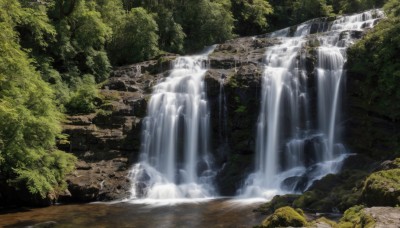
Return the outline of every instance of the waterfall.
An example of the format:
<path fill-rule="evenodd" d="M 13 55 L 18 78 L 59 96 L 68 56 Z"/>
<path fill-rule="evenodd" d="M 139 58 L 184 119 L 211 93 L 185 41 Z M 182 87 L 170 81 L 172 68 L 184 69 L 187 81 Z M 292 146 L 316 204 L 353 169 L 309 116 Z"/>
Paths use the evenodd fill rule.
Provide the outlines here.
<path fill-rule="evenodd" d="M 214 47 L 199 55 L 179 57 L 174 61 L 172 70 L 166 80 L 156 85 L 148 105 L 148 115 L 143 119 L 142 128 L 142 141 L 140 162 L 135 164 L 130 174 L 130 178 L 133 184 L 131 189 L 132 199 L 142 198 L 158 200 L 192 198 L 203 198 L 213 196 L 214 192 L 212 181 L 215 175 L 211 168 L 212 158 L 209 152 L 209 134 L 210 114 L 206 97 L 204 78 L 206 71 L 207 56 L 213 51 Z"/>
<path fill-rule="evenodd" d="M 255 172 L 249 175 L 244 184 L 243 188 L 238 191 L 240 197 L 249 198 L 259 197 L 270 199 L 276 194 L 302 192 L 315 181 L 330 173 L 339 172 L 341 163 L 347 155 L 345 148 L 341 142 L 339 133 L 340 119 L 339 113 L 345 74 L 344 67 L 346 60 L 346 49 L 355 40 L 353 32 L 361 31 L 367 28 L 372 28 L 378 19 L 384 16 L 382 10 L 373 10 L 354 15 L 341 17 L 331 22 L 319 19 L 306 22 L 297 26 L 296 31 L 288 28 L 267 35 L 271 38 L 280 39 L 280 44 L 268 48 L 265 54 L 260 111 L 257 126 Z M 307 52 L 311 45 L 316 45 L 316 62 L 313 74 L 315 78 L 308 78 L 305 60 Z M 315 93 L 308 88 L 309 80 L 315 80 L 316 99 L 312 99 Z M 315 116 L 309 114 L 317 112 Z"/>
<path fill-rule="evenodd" d="M 225 159 L 226 159 L 229 149 L 227 136 L 228 132 L 227 127 L 228 122 L 227 119 L 227 104 L 225 92 L 224 87 L 225 79 L 226 75 L 222 74 L 220 80 L 219 79 L 220 84 L 218 100 L 218 112 L 219 140 L 219 144 L 220 144 L 218 149 L 220 158 Z"/>

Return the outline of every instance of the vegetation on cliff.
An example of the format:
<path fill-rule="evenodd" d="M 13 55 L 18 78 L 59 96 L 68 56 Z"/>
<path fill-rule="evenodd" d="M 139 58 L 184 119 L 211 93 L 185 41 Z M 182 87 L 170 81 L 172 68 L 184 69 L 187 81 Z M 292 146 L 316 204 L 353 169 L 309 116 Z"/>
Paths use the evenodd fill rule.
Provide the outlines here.
<path fill-rule="evenodd" d="M 376 114 L 384 116 L 393 121 L 398 121 L 400 118 L 400 105 L 398 101 L 400 98 L 400 92 L 397 87 L 400 79 L 400 63 L 398 60 L 400 57 L 400 1 L 392 0 L 386 4 L 384 8 L 388 18 L 382 20 L 372 31 L 367 33 L 365 37 L 348 50 L 351 74 L 357 74 L 361 77 L 363 82 L 360 86 L 359 91 L 360 100 L 365 108 Z"/>
<path fill-rule="evenodd" d="M 362 152 L 376 159 L 392 159 L 399 156 L 400 140 L 399 122 L 400 118 L 400 105 L 398 101 L 400 98 L 400 93 L 398 87 L 400 80 L 400 64 L 398 60 L 400 56 L 400 2 L 395 0 L 390 0 L 385 4 L 384 8 L 387 18 L 382 20 L 358 42 L 348 50 L 348 77 L 352 79 L 349 89 L 350 96 L 349 102 L 357 109 L 353 111 L 353 119 L 359 123 L 349 131 L 352 136 L 349 140 L 348 144 L 356 151 Z M 364 110 L 363 113 L 356 110 Z"/>

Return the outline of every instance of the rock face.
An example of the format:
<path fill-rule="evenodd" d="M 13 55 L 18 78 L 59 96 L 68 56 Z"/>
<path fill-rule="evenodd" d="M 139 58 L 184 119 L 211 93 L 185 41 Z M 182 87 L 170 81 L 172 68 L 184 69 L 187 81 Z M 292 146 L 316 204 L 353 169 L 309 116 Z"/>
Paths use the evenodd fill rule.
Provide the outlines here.
<path fill-rule="evenodd" d="M 255 126 L 258 116 L 260 99 L 262 71 L 260 64 L 262 61 L 263 55 L 267 47 L 271 45 L 276 41 L 263 38 L 257 39 L 248 37 L 232 40 L 218 46 L 210 56 L 210 69 L 205 78 L 208 88 L 207 93 L 210 103 L 212 131 L 214 133 L 211 137 L 215 151 L 224 150 L 222 155 L 217 154 L 217 162 L 219 167 L 225 166 L 218 174 L 217 179 L 220 194 L 225 195 L 234 195 L 236 190 L 240 187 L 242 181 L 252 169 L 252 162 L 255 146 L 255 135 L 256 131 Z M 226 101 L 226 115 L 223 120 L 220 119 L 218 110 L 222 109 L 219 99 L 222 95 Z M 226 131 L 222 133 L 222 137 L 218 137 L 224 122 L 226 120 Z M 220 94 L 220 82 L 224 88 L 224 94 Z M 230 146 L 225 148 L 218 148 L 219 145 L 226 145 Z"/>
<path fill-rule="evenodd" d="M 165 56 L 156 61 L 149 61 L 116 69 L 107 83 L 101 88 L 101 95 L 105 98 L 98 113 L 83 115 L 69 116 L 63 126 L 63 133 L 68 135 L 68 142 L 59 142 L 59 148 L 67 152 L 73 153 L 79 159 L 76 165 L 77 170 L 67 177 L 69 194 L 60 197 L 59 201 L 66 202 L 76 201 L 83 202 L 102 200 L 114 200 L 129 197 L 130 183 L 127 177 L 129 169 L 132 163 L 138 160 L 141 136 L 141 120 L 146 114 L 148 100 L 154 85 L 168 74 L 169 65 L 174 56 Z"/>

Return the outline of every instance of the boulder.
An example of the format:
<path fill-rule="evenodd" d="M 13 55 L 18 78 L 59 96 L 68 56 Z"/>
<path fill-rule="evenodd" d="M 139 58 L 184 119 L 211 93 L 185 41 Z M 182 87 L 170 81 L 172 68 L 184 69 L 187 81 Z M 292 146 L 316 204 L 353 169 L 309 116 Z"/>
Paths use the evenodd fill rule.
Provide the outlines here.
<path fill-rule="evenodd" d="M 282 227 L 303 227 L 308 225 L 308 223 L 305 217 L 304 218 L 304 213 L 300 210 L 296 210 L 290 207 L 286 206 L 287 207 L 282 207 L 276 210 L 273 214 L 269 216 L 262 222 L 262 226 L 261 227 L 269 228 Z"/>
<path fill-rule="evenodd" d="M 361 198 L 364 203 L 369 206 L 393 206 L 400 205 L 400 169 L 391 169 L 389 170 L 384 170 L 375 172 L 368 176 L 364 183 Z"/>

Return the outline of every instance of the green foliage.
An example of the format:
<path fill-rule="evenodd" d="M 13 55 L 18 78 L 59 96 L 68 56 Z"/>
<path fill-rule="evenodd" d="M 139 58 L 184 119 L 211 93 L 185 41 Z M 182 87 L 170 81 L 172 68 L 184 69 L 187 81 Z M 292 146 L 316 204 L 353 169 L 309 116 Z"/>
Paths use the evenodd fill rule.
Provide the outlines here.
<path fill-rule="evenodd" d="M 274 30 L 298 24 L 307 20 L 318 17 L 324 17 L 331 16 L 333 12 L 332 5 L 329 5 L 326 0 L 295 0 L 293 1 L 271 1 L 271 6 L 272 4 L 275 13 L 271 15 L 267 18 L 271 21 L 272 26 L 270 30 Z"/>
<path fill-rule="evenodd" d="M 125 14 L 125 10 L 123 8 L 123 4 L 121 0 L 89 0 L 93 2 L 94 2 L 94 6 L 96 11 L 100 13 L 104 23 L 105 23 L 111 28 L 114 33 L 118 28 L 124 21 Z"/>
<path fill-rule="evenodd" d="M 273 13 L 273 9 L 267 0 L 256 0 L 252 1 L 242 0 L 232 0 L 232 12 L 235 19 L 235 32 L 240 35 L 250 35 L 261 34 L 266 32 L 268 27 L 267 16 Z"/>
<path fill-rule="evenodd" d="M 302 213 L 300 213 L 296 210 L 290 207 L 286 206 L 287 207 L 282 207 L 278 209 L 270 216 L 265 219 L 262 224 L 262 227 L 270 228 L 275 227 L 287 227 L 291 226 L 296 227 L 303 227 L 308 225 L 307 221 Z"/>
<path fill-rule="evenodd" d="M 40 75 L 33 66 L 33 60 L 29 58 L 18 43 L 18 34 L 15 29 L 19 24 L 18 16 L 25 15 L 32 12 L 31 9 L 23 8 L 17 1 L 5 0 L 0 0 L 0 43 L 0 145 L 0 175 L 6 179 L 9 185 L 28 189 L 33 194 L 37 194 L 44 197 L 50 192 L 56 192 L 65 188 L 65 175 L 73 169 L 74 157 L 55 149 L 55 141 L 61 130 L 59 122 L 62 116 L 57 110 L 54 102 L 53 92 L 49 85 L 42 80 Z"/>
<path fill-rule="evenodd" d="M 349 58 L 350 73 L 354 75 L 360 75 L 360 84 L 356 91 L 358 96 L 360 96 L 363 107 L 372 112 L 386 117 L 392 120 L 396 120 L 400 119 L 400 104 L 398 101 L 400 98 L 400 91 L 396 88 L 400 81 L 400 63 L 398 60 L 400 56 L 400 2 L 395 0 L 390 0 L 385 6 L 388 18 L 383 20 L 370 32 L 367 35 L 348 50 Z"/>
<path fill-rule="evenodd" d="M 68 82 L 74 78 L 86 74 L 92 74 L 95 78 L 97 82 L 101 82 L 107 78 L 111 67 L 106 52 L 105 54 L 104 46 L 111 37 L 112 31 L 110 27 L 104 23 L 99 12 L 94 9 L 93 4 L 88 3 L 83 0 L 75 1 L 58 1 L 50 10 L 50 16 L 54 21 L 57 32 L 57 42 L 52 48 L 53 67 L 62 74 L 63 80 Z"/>
<path fill-rule="evenodd" d="M 327 5 L 326 0 L 300 0 L 296 1 L 293 1 L 293 11 L 292 18 L 291 18 L 293 22 L 298 22 L 305 21 L 312 18 L 322 17 L 326 16 L 330 16 L 333 10 L 331 6 Z"/>
<path fill-rule="evenodd" d="M 186 36 L 185 44 L 186 50 L 193 51 L 198 50 L 213 44 L 222 42 L 233 37 L 233 24 L 234 20 L 227 1 L 189 0 L 180 5 L 178 11 L 180 14 L 177 20 L 182 26 Z"/>
<path fill-rule="evenodd" d="M 158 27 L 153 15 L 149 13 L 143 8 L 132 8 L 124 19 L 124 23 L 116 30 L 112 41 L 110 45 L 110 55 L 112 58 L 114 63 L 118 65 L 134 62 L 142 61 L 153 57 L 159 52 L 158 45 Z"/>
<path fill-rule="evenodd" d="M 235 113 L 245 113 L 247 110 L 246 106 L 242 105 L 238 106 L 238 107 L 235 111 Z"/>
<path fill-rule="evenodd" d="M 327 2 L 332 5 L 334 12 L 342 14 L 343 13 L 351 13 L 358 12 L 360 11 L 369 9 L 382 7 L 386 0 L 338 0 L 340 1 L 334 0 L 328 0 Z"/>
<path fill-rule="evenodd" d="M 182 26 L 175 21 L 172 11 L 167 10 L 161 7 L 156 15 L 156 20 L 159 30 L 159 48 L 164 51 L 172 52 L 177 53 L 182 53 L 184 50 L 184 39 L 187 37 L 183 30 Z"/>
<path fill-rule="evenodd" d="M 94 112 L 97 106 L 96 102 L 99 96 L 98 92 L 94 78 L 90 75 L 85 75 L 82 80 L 74 83 L 76 88 L 71 97 L 69 101 L 66 105 L 70 113 L 71 114 L 86 113 L 90 113 Z"/>
<path fill-rule="evenodd" d="M 360 12 L 361 11 L 369 9 L 382 7 L 387 0 L 304 0 L 284 1 L 270 0 L 274 13 L 267 16 L 270 26 L 269 32 L 270 31 L 298 24 L 307 20 L 319 17 L 330 17 L 339 14 Z"/>

